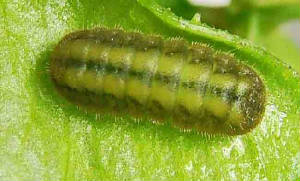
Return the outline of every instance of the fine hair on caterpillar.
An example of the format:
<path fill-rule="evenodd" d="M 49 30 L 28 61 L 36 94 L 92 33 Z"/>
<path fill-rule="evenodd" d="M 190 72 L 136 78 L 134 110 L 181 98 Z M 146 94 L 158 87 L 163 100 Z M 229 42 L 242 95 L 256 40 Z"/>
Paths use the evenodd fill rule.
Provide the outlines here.
<path fill-rule="evenodd" d="M 70 101 L 84 108 L 120 115 L 129 114 L 134 117 L 152 120 L 162 123 L 168 121 L 175 127 L 185 130 L 194 130 L 201 133 L 210 134 L 216 134 L 237 135 L 247 133 L 257 126 L 262 119 L 265 107 L 265 89 L 263 81 L 253 69 L 232 55 L 215 49 L 205 44 L 195 42 L 189 43 L 183 39 L 166 39 L 158 35 L 147 35 L 137 32 L 127 32 L 120 29 L 97 28 L 93 29 L 74 32 L 65 36 L 56 47 L 51 57 L 50 70 L 52 79 L 58 92 Z"/>

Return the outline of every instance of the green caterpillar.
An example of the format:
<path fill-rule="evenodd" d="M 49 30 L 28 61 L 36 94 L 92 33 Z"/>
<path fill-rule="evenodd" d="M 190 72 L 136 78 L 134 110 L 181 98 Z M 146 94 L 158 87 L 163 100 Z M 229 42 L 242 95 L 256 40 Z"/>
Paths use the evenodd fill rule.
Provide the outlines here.
<path fill-rule="evenodd" d="M 223 52 L 217 51 L 206 45 L 199 43 L 190 44 L 181 39 L 172 39 L 166 40 L 159 36 L 147 35 L 136 32 L 128 32 L 118 29 L 96 28 L 98 29 L 80 31 L 69 34 L 58 44 L 53 53 L 51 60 L 51 76 L 59 93 L 72 102 L 89 109 L 117 114 L 129 114 L 135 117 L 153 120 L 162 123 L 168 122 L 176 127 L 186 130 L 195 130 L 201 133 L 235 135 L 247 133 L 255 127 L 262 119 L 265 107 L 265 87 L 259 76 L 249 67 L 241 63 L 233 56 Z"/>

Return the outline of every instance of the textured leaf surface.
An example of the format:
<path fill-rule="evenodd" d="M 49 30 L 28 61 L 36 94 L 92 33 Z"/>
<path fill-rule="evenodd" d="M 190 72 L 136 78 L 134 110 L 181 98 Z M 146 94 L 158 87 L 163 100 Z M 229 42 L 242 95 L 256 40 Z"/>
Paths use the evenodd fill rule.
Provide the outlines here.
<path fill-rule="evenodd" d="M 300 174 L 299 129 L 299 76 L 270 54 L 246 41 L 232 35 L 178 18 L 168 10 L 150 1 L 118 0 L 107 1 L 85 0 L 71 1 L 58 0 L 48 1 L 13 1 L 5 0 L 0 2 L 0 164 L 0 180 L 93 180 L 98 177 L 104 180 L 172 180 L 176 179 L 197 180 L 296 180 Z M 235 137 L 211 137 L 188 133 L 184 133 L 162 125 L 154 125 L 146 121 L 137 123 L 130 117 L 118 117 L 82 112 L 66 101 L 55 92 L 48 73 L 49 57 L 56 43 L 67 33 L 79 29 L 95 27 L 95 26 L 122 27 L 126 30 L 137 30 L 147 33 L 153 33 L 168 37 L 180 36 L 190 41 L 200 41 L 208 43 L 217 48 L 234 53 L 243 61 L 253 67 L 264 78 L 268 91 L 268 103 L 264 120 L 251 134 Z"/>

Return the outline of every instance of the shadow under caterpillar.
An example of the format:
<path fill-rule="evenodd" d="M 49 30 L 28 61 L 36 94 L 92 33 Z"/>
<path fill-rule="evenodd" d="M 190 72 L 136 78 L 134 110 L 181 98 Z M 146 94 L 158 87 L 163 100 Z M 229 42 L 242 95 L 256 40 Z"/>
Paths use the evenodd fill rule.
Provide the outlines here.
<path fill-rule="evenodd" d="M 247 133 L 257 126 L 263 117 L 265 106 L 265 87 L 260 77 L 248 66 L 237 60 L 234 56 L 224 52 L 218 51 L 204 44 L 198 43 L 189 43 L 182 39 L 171 39 L 167 40 L 157 35 L 147 35 L 136 32 L 128 32 L 118 29 L 97 28 L 90 30 L 79 31 L 66 35 L 56 47 L 51 58 L 50 70 L 52 79 L 58 92 L 72 102 L 84 108 L 121 115 L 127 113 L 135 117 L 148 119 L 163 123 L 169 121 L 171 125 L 186 130 L 194 130 L 202 133 L 215 134 L 237 135 Z"/>

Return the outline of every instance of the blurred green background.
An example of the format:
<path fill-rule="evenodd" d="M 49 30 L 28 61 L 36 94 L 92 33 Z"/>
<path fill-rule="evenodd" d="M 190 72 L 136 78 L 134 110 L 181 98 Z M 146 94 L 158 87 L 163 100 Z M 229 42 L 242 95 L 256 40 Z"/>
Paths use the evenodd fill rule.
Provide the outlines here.
<path fill-rule="evenodd" d="M 282 60 L 286 62 L 299 72 L 300 70 L 300 56 L 299 45 L 300 41 L 299 36 L 299 21 L 300 11 L 299 7 L 300 5 L 299 1 L 291 0 L 263 0 L 259 1 L 253 0 L 233 0 L 231 1 L 227 0 L 227 2 L 232 2 L 227 6 L 223 6 L 219 7 L 216 2 L 216 6 L 212 8 L 211 7 L 195 6 L 195 4 L 201 5 L 202 0 L 191 0 L 187 1 L 183 0 L 174 1 L 170 0 L 158 1 L 163 6 L 171 8 L 174 13 L 179 16 L 188 19 L 192 19 L 196 13 L 199 13 L 201 22 L 217 28 L 225 30 L 250 40 L 261 46 L 266 48 Z"/>

